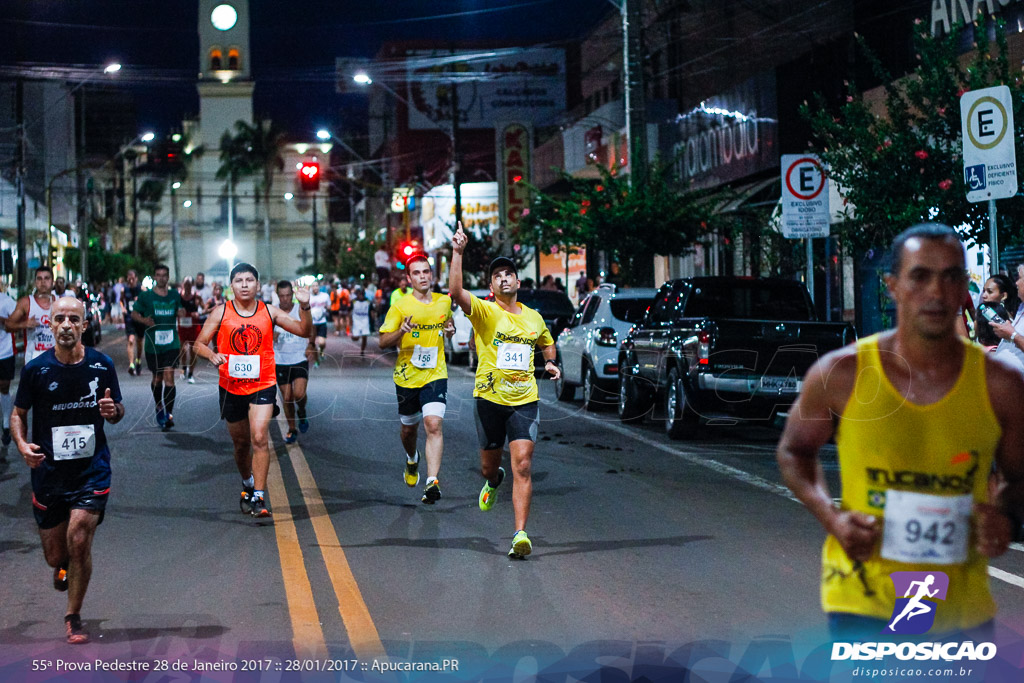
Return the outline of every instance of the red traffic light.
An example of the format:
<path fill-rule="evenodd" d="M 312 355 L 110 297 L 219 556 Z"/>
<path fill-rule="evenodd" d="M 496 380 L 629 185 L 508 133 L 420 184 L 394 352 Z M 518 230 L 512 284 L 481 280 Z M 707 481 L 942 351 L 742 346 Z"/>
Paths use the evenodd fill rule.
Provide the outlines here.
<path fill-rule="evenodd" d="M 300 185 L 303 191 L 314 191 L 318 190 L 320 183 L 320 170 L 319 163 L 315 161 L 306 161 L 301 164 L 299 172 Z"/>

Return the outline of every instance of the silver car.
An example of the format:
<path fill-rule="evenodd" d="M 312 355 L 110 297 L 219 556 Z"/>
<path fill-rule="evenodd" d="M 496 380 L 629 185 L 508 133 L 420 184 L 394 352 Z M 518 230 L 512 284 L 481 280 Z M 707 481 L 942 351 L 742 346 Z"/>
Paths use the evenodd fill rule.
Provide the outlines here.
<path fill-rule="evenodd" d="M 583 405 L 586 410 L 595 410 L 599 403 L 613 403 L 610 394 L 616 393 L 618 386 L 618 349 L 620 341 L 637 321 L 642 319 L 656 292 L 653 288 L 617 289 L 615 285 L 604 284 L 589 294 L 580 304 L 568 327 L 559 335 L 556 342 L 562 370 L 562 378 L 556 382 L 556 392 L 559 400 L 570 401 L 574 399 L 577 386 L 583 386 Z"/>

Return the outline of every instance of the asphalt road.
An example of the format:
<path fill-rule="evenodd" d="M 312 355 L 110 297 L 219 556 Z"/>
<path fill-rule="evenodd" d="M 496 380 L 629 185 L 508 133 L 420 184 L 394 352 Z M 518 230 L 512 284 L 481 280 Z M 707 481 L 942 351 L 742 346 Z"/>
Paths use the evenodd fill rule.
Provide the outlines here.
<path fill-rule="evenodd" d="M 94 545 L 94 575 L 82 614 L 94 642 L 74 648 L 63 644 L 64 596 L 53 591 L 32 518 L 29 472 L 12 444 L 0 466 L 0 680 L 428 680 L 530 679 L 575 680 L 602 669 L 606 680 L 677 679 L 685 665 L 706 680 L 728 680 L 738 671 L 770 678 L 799 673 L 827 680 L 824 620 L 819 607 L 818 572 L 823 531 L 782 486 L 773 460 L 777 430 L 714 426 L 700 443 L 670 442 L 655 423 L 623 427 L 613 412 L 583 413 L 579 402 L 557 403 L 550 383 L 542 383 L 541 430 L 533 467 L 534 495 L 529 529 L 535 552 L 524 562 L 505 557 L 514 529 L 508 479 L 494 508 L 485 514 L 476 507 L 480 484 L 470 376 L 464 368 L 451 369 L 439 504 L 420 504 L 421 489 L 404 485 L 390 356 L 380 354 L 374 341 L 364 359 L 351 341 L 331 337 L 324 366 L 312 371 L 309 392 L 310 431 L 294 446 L 283 445 L 281 424 L 271 426 L 274 450 L 269 491 L 274 523 L 260 523 L 238 512 L 239 484 L 224 424 L 218 420 L 216 373 L 203 363 L 195 386 L 180 381 L 174 431 L 162 434 L 155 425 L 148 378 L 119 373 L 128 416 L 108 431 L 113 457 L 113 492 Z M 1021 641 L 1024 628 L 1024 551 L 1017 547 L 993 562 L 1000 638 Z M 125 368 L 123 333 L 108 329 L 100 348 Z M 96 661 L 149 671 L 96 672 Z M 834 452 L 825 452 L 825 465 L 836 491 Z M 449 669 L 387 673 L 387 666 Z M 73 666 L 93 665 L 92 674 L 65 674 Z"/>

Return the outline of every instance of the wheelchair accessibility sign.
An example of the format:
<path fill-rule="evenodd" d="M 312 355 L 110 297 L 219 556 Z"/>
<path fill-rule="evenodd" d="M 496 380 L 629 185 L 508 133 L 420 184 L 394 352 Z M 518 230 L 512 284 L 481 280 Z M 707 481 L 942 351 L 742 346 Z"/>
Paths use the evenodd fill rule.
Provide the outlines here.
<path fill-rule="evenodd" d="M 966 196 L 968 201 L 975 202 L 1014 197 L 1018 192 L 1012 101 L 1008 86 L 997 86 L 964 93 L 961 99 L 961 108 Z"/>

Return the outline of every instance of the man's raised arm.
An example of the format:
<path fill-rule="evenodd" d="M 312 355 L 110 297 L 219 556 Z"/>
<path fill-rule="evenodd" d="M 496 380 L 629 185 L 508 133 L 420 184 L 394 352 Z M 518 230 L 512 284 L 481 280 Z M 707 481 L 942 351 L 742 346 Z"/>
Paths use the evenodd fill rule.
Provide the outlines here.
<path fill-rule="evenodd" d="M 468 238 L 463 230 L 460 222 L 452 239 L 453 249 L 452 259 L 449 268 L 449 297 L 459 305 L 466 315 L 470 315 L 472 303 L 471 295 L 463 287 L 463 271 L 462 266 L 463 254 L 467 244 Z"/>

